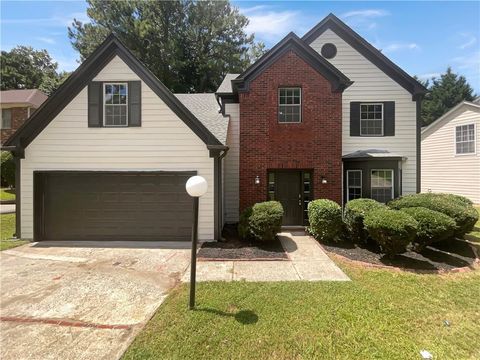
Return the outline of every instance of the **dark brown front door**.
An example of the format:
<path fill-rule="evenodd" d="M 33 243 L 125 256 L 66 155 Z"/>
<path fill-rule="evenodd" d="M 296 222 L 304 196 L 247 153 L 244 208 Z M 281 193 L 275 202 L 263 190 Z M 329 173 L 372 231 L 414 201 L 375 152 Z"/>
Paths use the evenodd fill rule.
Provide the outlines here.
<path fill-rule="evenodd" d="M 302 216 L 302 203 L 301 180 L 302 173 L 299 171 L 288 171 L 284 172 L 276 172 L 276 190 L 275 199 L 281 203 L 284 209 L 283 225 L 302 225 L 303 221 Z"/>
<path fill-rule="evenodd" d="M 189 241 L 191 237 L 191 227 L 193 216 L 192 200 L 185 190 L 185 182 L 194 173 L 171 172 L 46 172 L 35 174 L 35 233 L 36 240 L 138 240 Z"/>

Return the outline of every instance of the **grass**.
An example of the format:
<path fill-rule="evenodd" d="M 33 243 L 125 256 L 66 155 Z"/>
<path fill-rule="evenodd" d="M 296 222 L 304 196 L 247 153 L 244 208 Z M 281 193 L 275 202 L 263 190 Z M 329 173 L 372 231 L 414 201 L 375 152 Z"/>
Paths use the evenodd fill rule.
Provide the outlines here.
<path fill-rule="evenodd" d="M 8 188 L 0 188 L 0 200 L 15 200 L 15 191 Z"/>
<path fill-rule="evenodd" d="M 443 275 L 423 275 L 385 270 L 360 268 L 344 262 L 339 263 L 351 278 L 353 282 L 233 283 L 212 282 L 199 284 L 197 288 L 197 311 L 188 311 L 188 286 L 182 285 L 170 295 L 124 355 L 124 359 L 178 359 L 182 358 L 235 359 L 415 359 L 420 358 L 419 350 L 425 349 L 431 352 L 435 359 L 480 359 L 480 349 L 477 345 L 480 334 L 480 271 Z M 443 324 L 447 319 L 451 326 Z"/>
<path fill-rule="evenodd" d="M 0 251 L 6 250 L 12 248 L 22 245 L 28 242 L 24 240 L 7 240 L 12 238 L 15 231 L 15 214 L 2 214 L 0 217 L 1 239 L 0 240 Z"/>

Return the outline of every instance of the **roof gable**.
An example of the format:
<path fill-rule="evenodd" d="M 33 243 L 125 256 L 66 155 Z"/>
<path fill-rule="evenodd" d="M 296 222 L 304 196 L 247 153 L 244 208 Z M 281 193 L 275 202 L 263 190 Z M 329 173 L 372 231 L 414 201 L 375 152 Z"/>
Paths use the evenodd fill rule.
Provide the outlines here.
<path fill-rule="evenodd" d="M 328 29 L 332 30 L 346 42 L 371 62 L 415 97 L 421 97 L 427 92 L 426 88 L 389 59 L 333 14 L 330 14 L 304 35 L 301 39 L 308 44 L 310 44 Z"/>
<path fill-rule="evenodd" d="M 291 32 L 271 49 L 235 79 L 231 81 L 234 91 L 243 92 L 248 91 L 250 82 L 259 75 L 273 63 L 289 51 L 293 51 L 310 65 L 314 69 L 327 79 L 332 84 L 332 91 L 336 92 L 341 91 L 352 84 L 352 81 L 340 71 L 309 46 L 302 41 L 298 36 Z"/>
<path fill-rule="evenodd" d="M 441 128 L 450 121 L 454 119 L 459 115 L 467 110 L 477 111 L 480 115 L 480 104 L 465 101 L 460 103 L 451 109 L 432 123 L 423 129 L 421 134 L 422 140 L 423 140 Z"/>
<path fill-rule="evenodd" d="M 44 102 L 30 118 L 5 142 L 4 146 L 16 146 L 22 151 L 60 112 L 65 106 L 73 100 L 76 95 L 116 56 L 120 58 L 148 85 L 197 136 L 207 145 L 223 145 L 167 88 L 161 81 L 157 78 L 123 45 L 115 35 L 111 34 L 70 76 L 54 93 L 48 100 Z"/>

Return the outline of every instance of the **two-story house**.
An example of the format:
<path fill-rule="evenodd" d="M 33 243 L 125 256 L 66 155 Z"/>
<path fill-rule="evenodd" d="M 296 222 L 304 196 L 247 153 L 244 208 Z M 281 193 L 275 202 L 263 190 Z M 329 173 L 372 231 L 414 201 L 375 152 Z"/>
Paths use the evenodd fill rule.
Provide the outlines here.
<path fill-rule="evenodd" d="M 57 240 L 189 240 L 192 215 L 192 201 L 185 192 L 185 180 L 194 173 L 205 177 L 210 186 L 200 201 L 199 236 L 202 240 L 218 239 L 224 222 L 237 222 L 241 211 L 254 203 L 271 199 L 280 201 L 285 209 L 284 225 L 305 224 L 307 203 L 314 198 L 328 198 L 341 203 L 359 197 L 371 197 L 384 202 L 396 196 L 419 191 L 420 99 L 427 90 L 332 14 L 301 38 L 291 33 L 241 74 L 228 74 L 215 94 L 173 94 L 114 36 L 110 36 L 33 115 L 24 127 L 4 144 L 14 153 L 17 163 L 18 202 L 17 213 L 17 235 L 26 238 Z"/>
<path fill-rule="evenodd" d="M 10 90 L 0 91 L 1 124 L 0 129 L 0 140 L 2 144 L 12 135 L 39 106 L 47 99 L 47 95 L 37 89 L 19 89 L 15 90 Z"/>

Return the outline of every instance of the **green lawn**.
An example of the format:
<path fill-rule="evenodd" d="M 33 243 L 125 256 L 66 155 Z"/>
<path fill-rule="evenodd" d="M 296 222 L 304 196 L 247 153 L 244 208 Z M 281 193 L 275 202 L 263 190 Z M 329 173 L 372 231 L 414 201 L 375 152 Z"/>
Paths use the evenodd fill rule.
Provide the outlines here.
<path fill-rule="evenodd" d="M 23 240 L 6 240 L 12 238 L 15 231 L 15 214 L 2 214 L 0 217 L 1 239 L 0 240 L 0 251 L 6 250 L 14 247 L 22 245 L 28 242 Z"/>
<path fill-rule="evenodd" d="M 480 319 L 480 270 L 462 274 L 436 275 L 421 275 L 401 272 L 360 268 L 341 262 L 341 266 L 351 278 L 352 282 L 247 283 L 243 282 L 227 283 L 215 282 L 199 284 L 197 288 L 198 311 L 187 311 L 188 286 L 182 285 L 172 293 L 126 352 L 123 359 L 199 359 L 203 358 L 228 359 L 420 359 L 419 351 L 425 349 L 431 352 L 435 359 L 479 359 Z M 447 319 L 451 326 L 443 324 Z"/>
<path fill-rule="evenodd" d="M 0 188 L 0 200 L 15 200 L 15 195 L 14 190 L 13 190 L 6 188 Z"/>

